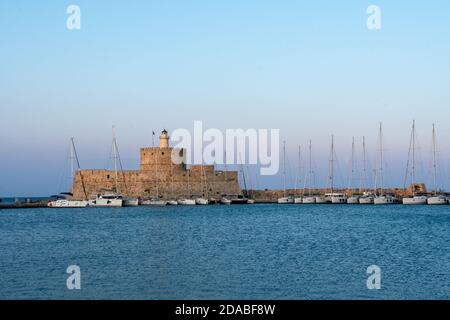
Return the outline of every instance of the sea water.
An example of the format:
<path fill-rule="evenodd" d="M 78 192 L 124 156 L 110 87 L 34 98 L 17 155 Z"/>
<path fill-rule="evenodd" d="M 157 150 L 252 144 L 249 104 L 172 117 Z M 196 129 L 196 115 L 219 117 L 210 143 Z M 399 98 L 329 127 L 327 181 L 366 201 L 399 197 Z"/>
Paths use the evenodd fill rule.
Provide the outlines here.
<path fill-rule="evenodd" d="M 230 206 L 213 205 L 185 207 L 180 206 L 154 207 L 66 209 L 28 209 L 0 210 L 0 299 L 450 299 L 450 207 L 417 206 L 413 207 L 400 206 L 300 205 L 266 205 Z M 367 284 L 367 267 L 377 265 L 381 270 L 381 290 L 369 290 Z M 68 277 L 67 268 L 73 265 L 79 266 L 81 274 L 81 290 L 69 290 L 66 283 Z"/>

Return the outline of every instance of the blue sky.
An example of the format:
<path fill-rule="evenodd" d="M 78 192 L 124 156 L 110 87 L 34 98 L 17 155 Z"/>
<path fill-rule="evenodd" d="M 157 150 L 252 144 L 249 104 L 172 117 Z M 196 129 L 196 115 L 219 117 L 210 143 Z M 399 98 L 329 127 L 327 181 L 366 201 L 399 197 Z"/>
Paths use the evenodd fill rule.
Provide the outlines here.
<path fill-rule="evenodd" d="M 408 148 L 411 121 L 416 118 L 423 162 L 422 180 L 428 180 L 431 128 L 433 121 L 437 125 L 441 164 L 440 185 L 448 188 L 450 172 L 450 3 L 444 0 L 422 1 L 247 1 L 39 1 L 1 1 L 0 6 L 0 147 L 0 195 L 45 195 L 59 191 L 69 137 L 75 136 L 82 166 L 86 168 L 102 168 L 108 164 L 112 124 L 116 126 L 123 162 L 127 168 L 138 168 L 139 147 L 151 144 L 151 130 L 191 128 L 194 120 L 203 120 L 206 126 L 218 128 L 279 128 L 288 146 L 289 163 L 294 173 L 298 145 L 306 146 L 308 139 L 313 139 L 319 186 L 325 182 L 330 133 L 335 135 L 342 185 L 347 180 L 351 138 L 366 136 L 371 159 L 375 158 L 378 122 L 383 121 L 385 129 L 387 161 L 391 172 L 386 180 L 389 184 L 402 186 Z M 382 30 L 370 32 L 366 27 L 366 8 L 372 4 L 380 6 L 382 14 Z M 66 30 L 66 7 L 75 3 L 81 7 L 81 30 Z M 281 177 L 258 178 L 261 187 L 280 187 Z"/>

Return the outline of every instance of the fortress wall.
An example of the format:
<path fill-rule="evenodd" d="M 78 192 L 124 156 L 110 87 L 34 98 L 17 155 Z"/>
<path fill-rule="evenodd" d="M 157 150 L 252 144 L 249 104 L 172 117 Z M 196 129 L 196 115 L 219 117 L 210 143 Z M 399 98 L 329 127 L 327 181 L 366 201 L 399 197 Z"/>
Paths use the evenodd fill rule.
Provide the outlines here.
<path fill-rule="evenodd" d="M 158 168 L 157 173 L 153 170 L 137 171 L 126 171 L 118 173 L 118 188 L 117 192 L 123 195 L 132 197 L 145 198 L 155 197 L 157 193 L 164 198 L 181 197 L 188 195 L 188 181 L 191 196 L 202 196 L 201 170 L 194 166 L 192 171 L 182 169 L 183 166 L 179 167 L 171 175 L 170 164 L 167 168 Z M 72 190 L 75 199 L 83 199 L 84 195 L 80 175 L 82 176 L 88 198 L 93 198 L 100 193 L 114 190 L 116 185 L 116 180 L 114 171 L 106 170 L 81 170 L 76 175 Z M 213 166 L 204 166 L 204 172 L 206 179 L 206 183 L 203 187 L 210 197 L 218 197 L 223 194 L 234 195 L 241 194 L 241 190 L 239 186 L 237 172 L 230 172 L 214 171 Z"/>

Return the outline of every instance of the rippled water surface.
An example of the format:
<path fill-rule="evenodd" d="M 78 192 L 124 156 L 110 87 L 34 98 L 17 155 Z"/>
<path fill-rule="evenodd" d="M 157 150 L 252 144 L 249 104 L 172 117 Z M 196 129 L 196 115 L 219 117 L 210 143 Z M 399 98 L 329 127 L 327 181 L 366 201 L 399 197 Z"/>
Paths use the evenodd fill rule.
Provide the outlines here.
<path fill-rule="evenodd" d="M 145 207 L 108 209 L 48 209 L 0 210 L 0 299 L 247 299 L 406 299 L 450 299 L 450 207 L 359 206 L 305 205 L 254 205 L 246 206 Z M 71 291 L 66 288 L 66 267 L 77 264 L 81 269 L 81 291 Z M 382 290 L 367 290 L 367 267 L 374 264 L 382 268 Z"/>

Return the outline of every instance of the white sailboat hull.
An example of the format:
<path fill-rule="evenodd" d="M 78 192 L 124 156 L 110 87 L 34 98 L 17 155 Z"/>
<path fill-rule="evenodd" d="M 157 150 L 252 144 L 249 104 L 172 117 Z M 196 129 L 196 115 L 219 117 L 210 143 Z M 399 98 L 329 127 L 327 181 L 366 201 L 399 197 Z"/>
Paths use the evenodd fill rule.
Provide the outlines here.
<path fill-rule="evenodd" d="M 346 204 L 347 202 L 347 197 L 345 194 L 335 193 L 330 193 L 332 194 L 327 194 L 325 195 L 325 199 L 327 199 L 327 201 L 333 204 Z"/>
<path fill-rule="evenodd" d="M 302 199 L 302 203 L 305 204 L 315 204 L 316 202 L 316 197 L 303 197 Z"/>
<path fill-rule="evenodd" d="M 254 204 L 255 202 L 255 200 L 253 199 L 248 199 L 247 202 L 247 204 Z"/>
<path fill-rule="evenodd" d="M 353 197 L 349 197 L 347 200 L 347 203 L 350 204 L 357 204 L 361 203 L 359 201 L 360 198 L 356 196 L 351 196 Z"/>
<path fill-rule="evenodd" d="M 294 201 L 295 204 L 303 204 L 303 198 L 301 197 L 297 197 L 299 198 L 295 198 Z"/>
<path fill-rule="evenodd" d="M 359 198 L 359 203 L 362 204 L 374 204 L 374 197 L 370 196 L 367 196 Z"/>
<path fill-rule="evenodd" d="M 345 197 L 332 197 L 331 199 L 331 203 L 334 204 L 346 204 L 347 202 L 347 198 Z"/>
<path fill-rule="evenodd" d="M 434 196 L 429 198 L 428 197 L 427 203 L 430 205 L 443 205 L 448 204 L 448 201 L 446 197 L 442 196 Z"/>
<path fill-rule="evenodd" d="M 83 208 L 88 206 L 88 201 L 70 200 L 54 200 L 56 201 L 52 201 L 48 202 L 47 206 L 50 208 Z"/>
<path fill-rule="evenodd" d="M 147 200 L 142 202 L 142 205 L 151 206 L 165 206 L 167 205 L 167 201 L 161 200 Z"/>
<path fill-rule="evenodd" d="M 406 205 L 423 205 L 427 204 L 427 197 L 416 196 L 418 197 L 407 198 L 403 198 L 403 204 Z"/>
<path fill-rule="evenodd" d="M 198 205 L 207 205 L 209 204 L 209 200 L 204 198 L 197 198 L 196 200 L 195 198 L 195 203 Z"/>
<path fill-rule="evenodd" d="M 166 203 L 169 205 L 178 205 L 178 201 L 174 200 L 170 200 Z"/>
<path fill-rule="evenodd" d="M 326 199 L 327 198 L 322 197 L 316 197 L 315 199 L 315 203 L 318 204 L 326 204 L 330 202 Z"/>
<path fill-rule="evenodd" d="M 178 204 L 183 205 L 196 205 L 196 203 L 194 199 L 180 199 L 179 201 L 178 199 Z"/>
<path fill-rule="evenodd" d="M 90 200 L 89 202 L 89 206 L 98 207 L 122 207 L 123 205 L 123 200 L 121 199 L 96 199 L 94 200 Z"/>
<path fill-rule="evenodd" d="M 294 203 L 294 199 L 289 197 L 281 197 L 283 198 L 279 198 L 277 202 L 279 203 L 277 204 L 292 204 Z"/>
<path fill-rule="evenodd" d="M 123 199 L 123 206 L 126 207 L 131 207 L 138 206 L 139 204 L 139 200 L 135 198 L 126 198 L 128 199 Z"/>
<path fill-rule="evenodd" d="M 394 204 L 396 203 L 396 199 L 394 197 L 390 196 L 379 196 L 374 198 L 374 204 L 377 205 L 387 205 Z"/>
<path fill-rule="evenodd" d="M 223 197 L 220 201 L 221 204 L 227 205 L 231 205 L 231 200 L 224 198 Z"/>

